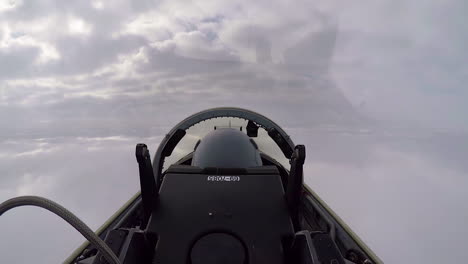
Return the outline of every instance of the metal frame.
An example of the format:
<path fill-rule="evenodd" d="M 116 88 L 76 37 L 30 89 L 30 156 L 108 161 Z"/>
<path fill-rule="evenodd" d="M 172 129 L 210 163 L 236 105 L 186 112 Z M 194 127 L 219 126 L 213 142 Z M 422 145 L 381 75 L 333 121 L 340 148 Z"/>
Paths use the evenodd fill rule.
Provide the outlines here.
<path fill-rule="evenodd" d="M 274 129 L 282 136 L 286 143 L 288 150 L 283 152 L 287 158 L 290 158 L 287 153 L 292 153 L 295 147 L 294 143 L 282 128 L 270 119 L 258 113 L 246 109 L 230 107 L 222 107 L 218 108 L 214 108 L 205 110 L 194 114 L 183 120 L 176 125 L 171 130 L 164 138 L 160 144 L 155 154 L 153 161 L 153 170 L 155 179 L 158 186 L 161 180 L 162 168 L 166 156 L 169 156 L 173 149 L 168 149 L 172 145 L 177 144 L 183 136 L 180 137 L 180 131 L 185 131 L 194 125 L 203 121 L 215 118 L 224 117 L 231 117 L 240 118 L 253 121 L 260 127 L 261 127 L 268 131 Z M 171 142 L 175 139 L 178 142 Z"/>

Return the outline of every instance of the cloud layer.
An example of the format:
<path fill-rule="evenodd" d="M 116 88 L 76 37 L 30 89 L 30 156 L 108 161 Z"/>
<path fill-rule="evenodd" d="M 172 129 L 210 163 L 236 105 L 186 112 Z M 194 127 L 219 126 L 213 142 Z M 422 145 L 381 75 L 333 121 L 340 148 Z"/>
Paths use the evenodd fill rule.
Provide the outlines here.
<path fill-rule="evenodd" d="M 47 195 L 70 208 L 95 228 L 138 189 L 133 148 L 136 142 L 146 142 L 154 152 L 160 138 L 178 121 L 197 111 L 216 106 L 235 106 L 249 108 L 270 117 L 284 127 L 296 142 L 306 144 L 308 151 L 307 182 L 343 217 L 383 260 L 389 263 L 414 262 L 438 263 L 448 259 L 459 261 L 467 257 L 465 243 L 468 208 L 463 204 L 468 198 L 463 190 L 468 186 L 466 158 L 468 154 L 467 91 L 464 84 L 468 81 L 466 14 L 468 6 L 462 1 L 365 1 L 359 5 L 337 1 L 254 1 L 204 2 L 168 1 L 28 1 L 0 1 L 0 200 L 23 194 Z M 0 239 L 1 263 L 26 262 L 59 263 L 82 239 L 52 216 L 38 210 L 23 208 L 1 218 L 0 232 L 9 240 Z M 25 229 L 21 234 L 14 229 L 18 224 Z M 49 237 L 49 244 L 39 243 L 43 237 Z M 28 248 L 28 254 L 19 253 L 19 248 Z"/>

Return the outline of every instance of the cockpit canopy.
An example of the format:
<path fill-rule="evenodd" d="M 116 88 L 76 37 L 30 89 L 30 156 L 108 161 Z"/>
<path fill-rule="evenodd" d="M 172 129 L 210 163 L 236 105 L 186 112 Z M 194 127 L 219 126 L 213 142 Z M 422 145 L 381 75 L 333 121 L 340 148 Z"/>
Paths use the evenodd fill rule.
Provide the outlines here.
<path fill-rule="evenodd" d="M 256 144 L 246 134 L 241 132 L 240 129 L 228 128 L 220 128 L 210 132 L 199 141 L 196 145 L 191 164 L 192 166 L 196 166 L 202 168 L 214 167 L 221 168 L 246 168 L 260 166 L 262 165 L 261 157 Z"/>
<path fill-rule="evenodd" d="M 268 132 L 264 127 L 259 126 L 256 136 L 248 136 L 247 129 L 249 119 L 245 118 L 233 117 L 228 116 L 226 117 L 217 117 L 201 121 L 191 126 L 185 130 L 186 134 L 182 138 L 177 144 L 171 154 L 165 158 L 162 169 L 162 173 L 172 165 L 180 162 L 183 158 L 192 159 L 191 165 L 201 167 L 213 167 L 213 164 L 217 164 L 216 167 L 251 167 L 264 165 L 258 158 L 265 155 L 275 160 L 285 168 L 289 168 L 289 160 L 275 141 L 271 137 Z M 247 152 L 247 156 L 237 154 Z M 233 161 L 233 155 L 236 156 L 236 161 Z M 224 166 L 221 160 L 227 162 Z M 211 152 L 206 150 L 211 148 Z"/>

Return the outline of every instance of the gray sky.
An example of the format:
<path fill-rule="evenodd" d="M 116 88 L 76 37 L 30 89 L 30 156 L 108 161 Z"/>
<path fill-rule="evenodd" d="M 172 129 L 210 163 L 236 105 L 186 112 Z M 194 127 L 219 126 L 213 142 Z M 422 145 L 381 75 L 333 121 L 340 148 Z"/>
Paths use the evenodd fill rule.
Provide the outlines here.
<path fill-rule="evenodd" d="M 306 181 L 386 263 L 420 263 L 463 262 L 467 258 L 468 186 L 468 106 L 467 22 L 468 4 L 464 1 L 413 1 L 367 0 L 356 3 L 337 1 L 224 1 L 28 1 L 0 0 L 0 200 L 26 194 L 46 196 L 69 208 L 93 228 L 97 228 L 138 189 L 138 171 L 134 155 L 135 143 L 145 142 L 155 151 L 162 135 L 183 118 L 197 111 L 216 106 L 236 106 L 258 111 L 282 125 L 297 144 L 307 145 Z M 79 234 L 55 216 L 36 208 L 19 208 L 0 217 L 0 263 L 61 263 L 83 240 Z"/>

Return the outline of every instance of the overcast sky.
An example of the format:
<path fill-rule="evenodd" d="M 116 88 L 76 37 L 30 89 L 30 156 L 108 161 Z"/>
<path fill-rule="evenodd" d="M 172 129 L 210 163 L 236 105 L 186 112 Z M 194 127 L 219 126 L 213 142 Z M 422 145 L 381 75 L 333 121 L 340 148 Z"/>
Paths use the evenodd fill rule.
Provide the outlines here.
<path fill-rule="evenodd" d="M 27 194 L 41 195 L 53 199 L 68 208 L 95 230 L 138 189 L 138 170 L 134 155 L 135 143 L 146 142 L 153 154 L 161 138 L 172 126 L 187 116 L 203 109 L 220 106 L 244 107 L 264 114 L 285 128 L 296 144 L 305 144 L 307 148 L 306 181 L 386 263 L 464 263 L 468 257 L 468 162 L 468 88 L 468 52 L 468 5 L 466 1 L 415 0 L 411 1 L 365 0 L 358 3 L 326 0 L 306 1 L 151 1 L 52 1 L 0 0 L 0 200 Z M 0 217 L 0 263 L 60 263 L 84 240 L 80 235 L 56 216 L 37 208 L 19 208 Z"/>

